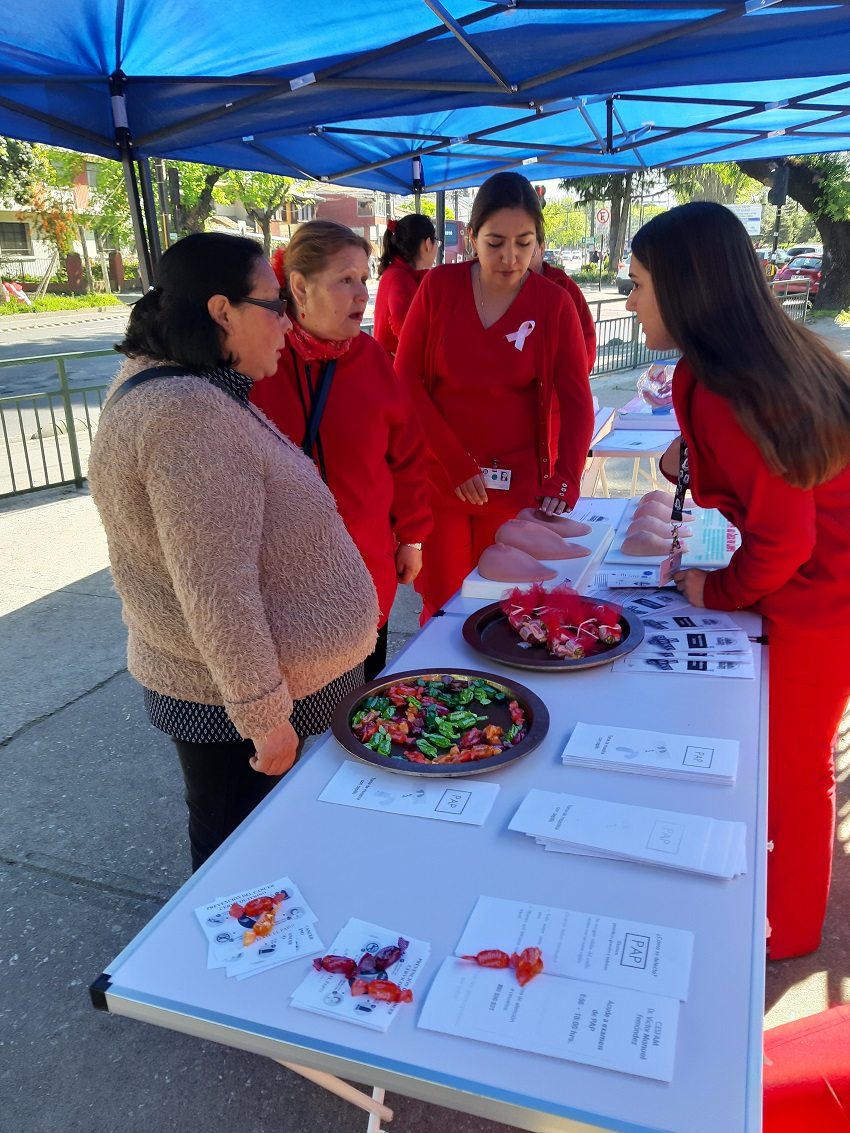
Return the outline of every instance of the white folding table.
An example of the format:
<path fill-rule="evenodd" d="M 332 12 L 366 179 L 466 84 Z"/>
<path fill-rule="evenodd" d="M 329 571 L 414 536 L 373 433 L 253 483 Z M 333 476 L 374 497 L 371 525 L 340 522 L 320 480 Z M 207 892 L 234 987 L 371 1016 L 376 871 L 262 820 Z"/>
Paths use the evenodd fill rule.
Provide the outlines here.
<path fill-rule="evenodd" d="M 630 495 L 636 495 L 639 475 L 643 472 L 640 466 L 642 458 L 649 461 L 649 479 L 654 489 L 659 486 L 656 463 L 671 444 L 679 435 L 679 431 L 654 430 L 643 431 L 616 428 L 616 418 L 611 430 L 598 438 L 594 437 L 589 454 L 590 461 L 582 477 L 582 496 L 593 495 L 598 481 L 605 497 L 609 492 L 604 466 L 605 461 L 612 458 L 632 459 L 633 465 Z"/>
<path fill-rule="evenodd" d="M 319 803 L 317 797 L 347 755 L 330 736 L 319 743 L 202 869 L 190 879 L 93 985 L 93 998 L 109 1011 L 267 1056 L 306 1071 L 316 1070 L 541 1133 L 586 1133 L 600 1129 L 632 1133 L 754 1133 L 761 1128 L 761 1060 L 765 953 L 766 681 L 761 647 L 755 644 L 756 681 L 662 675 L 614 674 L 608 666 L 568 675 L 542 674 L 505 668 L 472 651 L 461 638 L 462 620 L 482 603 L 456 597 L 393 659 L 392 670 L 450 671 L 471 667 L 518 680 L 542 696 L 551 714 L 550 732 L 541 747 L 517 763 L 487 775 L 501 789 L 486 824 L 474 827 Z M 696 936 L 689 998 L 681 1007 L 673 1081 L 668 1084 L 419 1029 L 418 1012 L 435 971 L 454 948 L 477 898 L 483 893 L 692 930 Z M 309 969 L 310 960 L 296 961 L 240 982 L 206 966 L 206 945 L 192 910 L 214 898 L 285 875 L 292 876 L 319 917 L 317 929 L 326 946 L 352 915 L 430 942 L 430 959 L 414 988 L 415 1002 L 398 1013 L 385 1035 L 290 1007 L 288 996 Z M 747 824 L 748 873 L 728 883 L 657 868 L 551 853 L 506 828 L 521 799 L 532 786 L 743 821 Z M 740 739 L 739 781 L 731 788 L 562 766 L 559 754 L 578 719 Z M 748 614 L 740 619 L 752 635 L 759 633 L 760 620 Z M 378 1097 L 370 1130 L 388 1116 Z"/>

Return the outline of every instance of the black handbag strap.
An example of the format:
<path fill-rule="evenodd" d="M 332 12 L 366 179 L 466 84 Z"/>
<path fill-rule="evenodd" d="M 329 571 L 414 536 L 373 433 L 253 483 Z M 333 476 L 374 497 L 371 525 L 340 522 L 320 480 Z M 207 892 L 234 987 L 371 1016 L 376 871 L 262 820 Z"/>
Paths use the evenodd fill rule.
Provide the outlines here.
<path fill-rule="evenodd" d="M 311 404 L 304 437 L 302 444 L 302 448 L 306 455 L 312 459 L 313 452 L 329 393 L 336 366 L 336 359 L 329 359 L 323 369 L 315 393 L 311 400 Z"/>
<path fill-rule="evenodd" d="M 169 366 L 161 366 L 157 367 L 151 367 L 139 372 L 128 379 L 106 399 L 102 409 L 102 414 L 110 407 L 115 405 L 121 398 L 142 384 L 155 379 L 183 376 L 200 376 L 185 367 Z M 223 383 L 208 378 L 204 378 L 234 400 L 241 404 L 238 397 Z"/>

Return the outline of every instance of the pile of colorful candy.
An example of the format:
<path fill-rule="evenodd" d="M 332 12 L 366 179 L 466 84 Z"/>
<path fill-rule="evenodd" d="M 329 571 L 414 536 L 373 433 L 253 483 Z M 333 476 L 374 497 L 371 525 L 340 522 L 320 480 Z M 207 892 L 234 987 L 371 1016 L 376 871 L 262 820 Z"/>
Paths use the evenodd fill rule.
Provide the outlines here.
<path fill-rule="evenodd" d="M 527 588 L 515 588 L 502 600 L 502 609 L 510 624 L 524 641 L 532 645 L 546 646 L 552 656 L 559 659 L 577 660 L 603 652 L 619 644 L 622 640 L 621 609 L 608 603 L 597 603 L 583 598 L 571 588 L 563 585 L 549 591 L 536 583 Z"/>
<path fill-rule="evenodd" d="M 475 955 L 461 955 L 461 959 L 474 962 L 483 967 L 499 969 L 511 968 L 515 969 L 517 981 L 520 986 L 524 986 L 533 978 L 544 970 L 541 949 L 534 947 L 528 947 L 519 954 L 515 952 L 508 954 L 502 950 L 492 949 L 480 951 Z"/>
<path fill-rule="evenodd" d="M 345 976 L 348 981 L 352 996 L 369 995 L 382 1002 L 412 1003 L 412 992 L 408 989 L 403 989 L 388 979 L 386 971 L 403 958 L 409 942 L 400 936 L 396 945 L 385 946 L 376 953 L 365 952 L 358 961 L 346 956 L 330 955 L 312 961 L 316 971 L 325 971 Z"/>
<path fill-rule="evenodd" d="M 244 906 L 234 902 L 228 913 L 246 930 L 243 936 L 243 944 L 248 947 L 258 939 L 269 936 L 275 924 L 276 911 L 280 905 L 290 895 L 285 891 L 281 891 L 269 896 L 261 896 L 248 901 Z"/>
<path fill-rule="evenodd" d="M 489 716 L 476 713 L 475 706 L 487 707 L 493 703 L 507 701 L 507 694 L 481 678 L 469 680 L 433 675 L 420 677 L 413 682 L 393 684 L 384 694 L 367 697 L 351 719 L 351 728 L 357 739 L 371 750 L 388 757 L 398 756 L 414 763 L 451 764 L 490 758 L 521 742 L 527 731 L 525 713 L 517 701 L 508 701 L 511 723 L 507 729 L 488 721 Z"/>

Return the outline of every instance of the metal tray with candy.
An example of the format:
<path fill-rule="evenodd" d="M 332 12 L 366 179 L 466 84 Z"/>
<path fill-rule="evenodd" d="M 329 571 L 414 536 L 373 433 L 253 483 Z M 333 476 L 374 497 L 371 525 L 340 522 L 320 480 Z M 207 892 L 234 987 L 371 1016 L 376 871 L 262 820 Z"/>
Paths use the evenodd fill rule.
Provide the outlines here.
<path fill-rule="evenodd" d="M 610 663 L 635 649 L 645 637 L 643 624 L 638 617 L 628 617 L 617 607 L 596 599 L 582 597 L 570 588 L 562 586 L 549 591 L 536 584 L 523 588 L 515 588 L 500 601 L 482 608 L 466 619 L 462 630 L 465 641 L 478 652 L 509 666 L 538 671 L 574 672 Z"/>
<path fill-rule="evenodd" d="M 344 699 L 334 712 L 330 730 L 346 750 L 360 760 L 389 771 L 415 775 L 462 776 L 484 773 L 522 758 L 539 745 L 548 731 L 549 714 L 541 699 L 525 687 L 484 672 L 467 670 L 449 673 L 403 672 L 373 680 Z"/>

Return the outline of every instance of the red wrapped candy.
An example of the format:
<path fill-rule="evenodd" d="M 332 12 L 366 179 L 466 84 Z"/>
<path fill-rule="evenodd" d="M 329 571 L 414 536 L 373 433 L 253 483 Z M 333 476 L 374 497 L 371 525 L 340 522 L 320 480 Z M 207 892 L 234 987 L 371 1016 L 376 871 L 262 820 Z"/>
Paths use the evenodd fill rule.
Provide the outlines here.
<path fill-rule="evenodd" d="M 344 975 L 347 979 L 353 976 L 357 970 L 357 965 L 355 961 L 349 957 L 334 955 L 328 955 L 319 959 L 317 958 L 313 960 L 313 966 L 318 971 L 326 971 L 331 973 Z"/>
<path fill-rule="evenodd" d="M 517 980 L 520 986 L 524 986 L 533 978 L 542 972 L 544 968 L 541 950 L 535 947 L 525 948 L 520 954 L 512 953 L 510 959 L 511 966 L 516 970 Z"/>
<path fill-rule="evenodd" d="M 393 982 L 386 980 L 377 980 L 367 981 L 361 978 L 356 978 L 351 983 L 351 995 L 356 996 L 368 994 L 373 998 L 381 1002 L 396 1003 L 394 1002 L 409 1003 L 413 1000 L 412 992 L 408 989 L 403 989 Z"/>
<path fill-rule="evenodd" d="M 491 949 L 480 951 L 475 955 L 464 955 L 459 958 L 470 961 L 477 963 L 480 966 L 487 968 L 506 968 L 510 966 L 510 958 L 508 954 L 500 950 Z"/>

